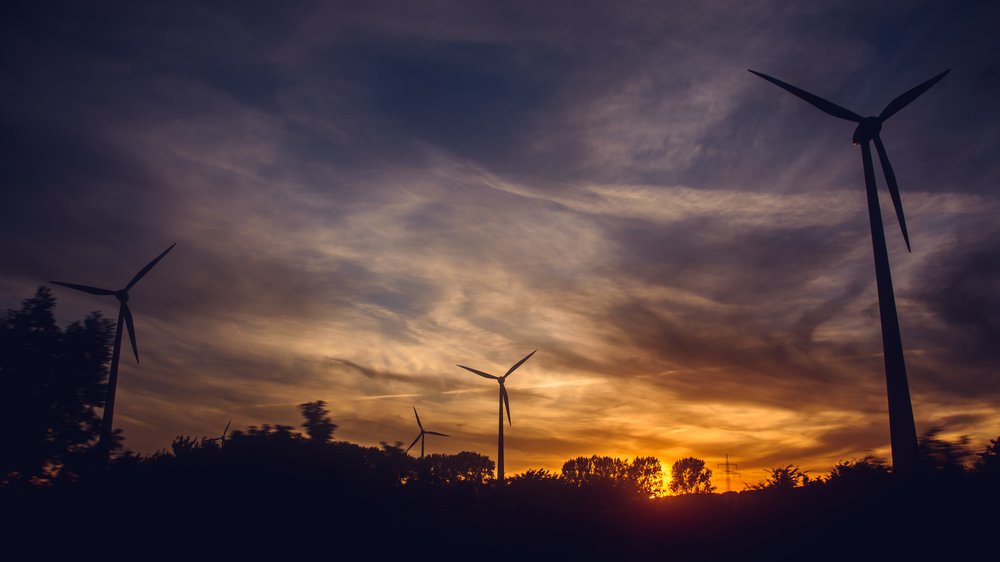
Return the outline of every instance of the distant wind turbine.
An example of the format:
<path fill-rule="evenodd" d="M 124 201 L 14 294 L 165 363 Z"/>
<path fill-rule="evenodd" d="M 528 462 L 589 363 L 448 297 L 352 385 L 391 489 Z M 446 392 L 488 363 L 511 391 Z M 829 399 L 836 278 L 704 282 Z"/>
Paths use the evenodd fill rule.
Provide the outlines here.
<path fill-rule="evenodd" d="M 433 435 L 446 437 L 450 437 L 449 435 L 437 432 L 425 430 L 422 424 L 415 408 L 415 406 L 413 409 L 420 432 L 408 448 L 404 452 L 404 454 L 408 453 L 419 440 L 421 445 L 420 458 L 424 459 L 424 443 L 425 435 Z"/>
<path fill-rule="evenodd" d="M 504 460 L 503 413 L 506 408 L 508 423 L 512 425 L 510 418 L 509 398 L 505 385 L 506 378 L 511 374 L 534 354 L 538 350 L 535 350 L 516 363 L 502 376 L 497 376 L 475 369 L 461 365 L 456 365 L 482 377 L 498 381 L 499 385 L 499 416 L 498 447 L 497 480 L 501 485 L 504 481 Z"/>
<path fill-rule="evenodd" d="M 885 121 L 912 102 L 943 78 L 950 70 L 945 71 L 911 89 L 892 100 L 878 116 L 863 117 L 847 109 L 770 76 L 751 70 L 754 74 L 786 90 L 832 116 L 857 123 L 853 136 L 853 142 L 861 147 L 875 265 L 886 377 L 890 428 L 890 437 L 893 468 L 901 472 L 911 471 L 918 462 L 917 439 L 905 367 L 903 352 L 882 220 L 871 153 L 870 143 L 874 142 L 907 249 L 911 249 L 897 181 L 879 133 Z"/>
<path fill-rule="evenodd" d="M 128 291 L 134 287 L 177 243 L 168 248 L 139 271 L 123 289 L 112 290 L 77 284 L 55 281 L 50 283 L 63 286 L 94 295 L 116 297 L 119 302 L 119 311 L 109 374 L 107 395 L 103 413 L 101 434 L 98 446 L 103 461 L 106 465 L 110 456 L 112 438 L 112 430 L 118 369 L 122 338 L 123 324 L 127 327 L 132 349 L 138 364 L 139 358 L 135 335 L 133 318 L 128 304 L 129 298 Z"/>
<path fill-rule="evenodd" d="M 221 449 L 222 445 L 223 446 L 231 424 L 231 418 L 227 423 L 223 432 L 220 436 L 212 438 L 207 439 L 206 441 L 211 442 L 218 441 Z"/>

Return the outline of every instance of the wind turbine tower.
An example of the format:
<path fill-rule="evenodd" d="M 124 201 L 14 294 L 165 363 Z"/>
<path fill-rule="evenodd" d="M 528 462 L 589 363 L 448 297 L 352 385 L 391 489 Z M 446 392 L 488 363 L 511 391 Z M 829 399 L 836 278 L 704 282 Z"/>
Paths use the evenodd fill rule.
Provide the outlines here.
<path fill-rule="evenodd" d="M 122 340 L 123 326 L 127 326 L 130 341 L 137 363 L 139 359 L 134 328 L 133 317 L 129 307 L 129 292 L 176 244 L 172 245 L 141 269 L 129 282 L 124 288 L 117 290 L 112 290 L 65 282 L 53 281 L 51 283 L 94 295 L 103 296 L 114 296 L 119 302 L 119 310 L 108 381 L 107 395 L 103 412 L 102 425 L 100 439 L 98 443 L 100 458 L 104 465 L 108 464 L 111 448 L 113 419 L 119 362 Z"/>
<path fill-rule="evenodd" d="M 508 422 L 511 426 L 509 398 L 505 385 L 506 379 L 519 367 L 533 355 L 537 350 L 530 353 L 512 366 L 503 376 L 497 376 L 475 369 L 461 365 L 456 365 L 482 377 L 495 380 L 499 383 L 499 410 L 498 443 L 497 480 L 501 486 L 504 482 L 504 438 L 503 413 L 506 408 Z"/>
<path fill-rule="evenodd" d="M 773 77 L 751 70 L 754 74 L 780 87 L 834 117 L 857 123 L 852 140 L 861 150 L 875 265 L 888 403 L 891 449 L 893 470 L 897 472 L 912 472 L 918 463 L 917 440 L 889 263 L 870 144 L 874 143 L 908 251 L 910 243 L 897 181 L 884 146 L 880 138 L 880 132 L 885 121 L 911 103 L 945 76 L 948 70 L 916 86 L 892 100 L 878 116 L 865 117 Z"/>

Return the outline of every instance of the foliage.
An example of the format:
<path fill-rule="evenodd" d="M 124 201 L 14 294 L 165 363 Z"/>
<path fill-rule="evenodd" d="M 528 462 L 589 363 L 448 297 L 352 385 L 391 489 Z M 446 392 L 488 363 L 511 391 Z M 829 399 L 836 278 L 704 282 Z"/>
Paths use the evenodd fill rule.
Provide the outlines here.
<path fill-rule="evenodd" d="M 625 459 L 594 455 L 590 457 L 579 457 L 565 462 L 562 468 L 562 479 L 569 485 L 575 487 L 619 489 L 650 495 L 660 493 L 662 486 L 662 468 L 658 459 L 651 457 L 637 457 L 631 462 Z"/>
<path fill-rule="evenodd" d="M 106 393 L 107 368 L 115 325 L 96 312 L 62 330 L 56 324 L 53 312 L 56 302 L 49 288 L 41 286 L 33 297 L 25 300 L 20 310 L 9 310 L 0 321 L 0 395 L 6 398 L 5 406 L 0 411 L 0 439 L 4 444 L 0 458 L 0 484 L 15 481 L 49 480 L 56 476 L 71 477 L 86 466 L 88 454 L 100 432 L 100 419 L 94 410 L 102 407 Z"/>
<path fill-rule="evenodd" d="M 671 468 L 671 480 L 668 487 L 671 493 L 678 494 L 712 493 L 716 488 L 711 484 L 712 470 L 705 467 L 704 461 L 693 457 L 686 457 L 674 462 Z"/>
<path fill-rule="evenodd" d="M 561 472 L 563 480 L 572 486 L 579 487 L 591 485 L 603 481 L 614 481 L 618 475 L 624 473 L 623 461 L 619 459 L 613 459 L 609 457 L 599 457 L 595 455 L 591 457 L 579 457 L 567 461 L 563 464 Z"/>
<path fill-rule="evenodd" d="M 467 486 L 479 487 L 484 486 L 492 479 L 495 466 L 494 460 L 475 452 L 464 451 L 453 455 L 441 454 L 431 454 L 418 461 L 416 471 L 413 475 L 411 481 L 438 486 L 450 487 L 459 486 Z"/>
<path fill-rule="evenodd" d="M 750 489 L 757 490 L 764 490 L 785 491 L 808 484 L 810 479 L 799 467 L 792 465 L 787 466 L 768 469 L 769 475 L 767 480 L 754 485 L 749 486 Z"/>
<path fill-rule="evenodd" d="M 233 440 L 248 439 L 249 438 L 275 442 L 288 442 L 302 440 L 301 434 L 292 432 L 292 426 L 277 424 L 272 425 L 266 423 L 259 427 L 255 426 L 248 427 L 245 433 L 239 430 L 233 431 L 231 438 Z"/>
<path fill-rule="evenodd" d="M 974 455 L 968 446 L 969 442 L 968 436 L 963 436 L 955 441 L 949 441 L 938 436 L 943 431 L 939 426 L 928 430 L 918 438 L 918 452 L 921 468 L 929 473 L 945 476 L 957 476 L 965 473 L 966 467 L 972 463 Z"/>
<path fill-rule="evenodd" d="M 848 460 L 840 462 L 832 468 L 826 483 L 835 486 L 846 486 L 856 488 L 869 488 L 878 484 L 884 483 L 890 474 L 886 461 L 872 456 L 866 456 L 859 459 Z"/>
<path fill-rule="evenodd" d="M 590 457 L 580 457 L 566 461 L 562 468 L 562 478 L 568 484 L 575 487 L 602 486 L 614 487 L 624 481 L 626 474 L 626 461 L 622 459 L 595 455 Z"/>
<path fill-rule="evenodd" d="M 559 476 L 546 469 L 530 469 L 524 472 L 512 475 L 506 478 L 512 483 L 545 483 L 557 481 L 559 480 Z"/>
<path fill-rule="evenodd" d="M 180 457 L 193 452 L 196 448 L 201 447 L 203 443 L 207 443 L 207 440 L 203 440 L 199 441 L 187 436 L 177 436 L 171 444 L 171 449 L 175 457 Z"/>
<path fill-rule="evenodd" d="M 306 430 L 309 437 L 313 442 L 324 444 L 330 442 L 337 425 L 332 422 L 327 409 L 325 401 L 319 400 L 317 401 L 302 403 L 298 407 L 305 420 L 302 425 Z"/>
<path fill-rule="evenodd" d="M 1000 472 L 1000 437 L 992 439 L 982 452 L 978 453 L 979 459 L 976 464 L 976 468 L 979 472 L 996 474 Z"/>
<path fill-rule="evenodd" d="M 628 468 L 628 475 L 629 479 L 634 485 L 638 492 L 649 496 L 658 495 L 662 492 L 663 486 L 663 468 L 661 462 L 656 457 L 649 456 L 645 457 L 635 457 Z"/>

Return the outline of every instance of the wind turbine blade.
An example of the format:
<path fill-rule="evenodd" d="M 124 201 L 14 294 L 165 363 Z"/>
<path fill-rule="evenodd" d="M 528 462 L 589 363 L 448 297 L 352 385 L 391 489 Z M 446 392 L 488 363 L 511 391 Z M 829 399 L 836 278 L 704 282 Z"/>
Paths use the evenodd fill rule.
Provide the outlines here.
<path fill-rule="evenodd" d="M 500 388 L 502 399 L 506 409 L 508 419 L 508 423 L 512 426 L 509 403 L 509 396 L 505 388 L 505 386 L 501 385 Z"/>
<path fill-rule="evenodd" d="M 863 119 L 861 116 L 849 110 L 801 89 L 770 76 L 748 69 L 748 71 L 780 87 L 802 99 L 828 114 L 843 119 L 860 123 Z"/>
<path fill-rule="evenodd" d="M 137 363 L 139 362 L 139 358 L 134 329 L 133 317 L 127 303 L 124 302 L 120 305 L 123 306 L 126 325 L 131 344 Z"/>
<path fill-rule="evenodd" d="M 137 273 L 124 289 L 129 290 L 159 262 L 177 243 L 174 243 Z"/>
<path fill-rule="evenodd" d="M 423 434 L 423 432 L 420 433 L 422 434 L 418 434 L 418 435 L 411 444 L 404 452 L 404 454 L 408 453 L 410 449 L 412 449 L 420 439 Z"/>
<path fill-rule="evenodd" d="M 526 361 L 535 353 L 537 352 L 537 348 L 515 364 L 507 371 L 503 377 L 504 379 L 508 376 Z"/>
<path fill-rule="evenodd" d="M 879 120 L 883 122 L 896 113 L 905 107 L 916 99 L 950 72 L 949 69 L 915 87 L 892 100 L 878 116 Z"/>
<path fill-rule="evenodd" d="M 482 371 L 461 365 L 457 365 L 457 366 L 471 372 L 488 379 L 497 380 L 500 378 Z"/>
<path fill-rule="evenodd" d="M 424 428 L 423 427 L 420 420 L 419 415 L 418 415 L 416 410 L 415 407 L 413 409 L 415 414 L 417 423 L 418 423 L 418 427 L 423 431 Z"/>
<path fill-rule="evenodd" d="M 90 294 L 103 296 L 110 295 L 114 295 L 115 291 L 77 284 L 55 281 L 50 281 L 50 283 L 70 288 Z"/>
<path fill-rule="evenodd" d="M 883 144 L 877 134 L 873 139 L 887 183 L 890 194 L 908 251 L 911 251 L 909 239 L 899 189 L 896 178 Z"/>
<path fill-rule="evenodd" d="M 435 435 L 437 436 L 450 437 L 450 435 L 445 434 L 437 432 L 431 431 L 427 431 L 426 434 Z"/>
<path fill-rule="evenodd" d="M 222 435 L 221 437 L 223 441 L 224 440 L 227 434 L 231 424 L 231 419 L 230 419 L 226 426 Z"/>

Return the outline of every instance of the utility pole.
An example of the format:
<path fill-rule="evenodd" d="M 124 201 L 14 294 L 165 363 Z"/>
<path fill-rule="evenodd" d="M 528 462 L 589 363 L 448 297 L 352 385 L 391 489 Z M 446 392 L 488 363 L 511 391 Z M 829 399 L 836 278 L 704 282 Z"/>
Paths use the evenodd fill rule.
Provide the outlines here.
<path fill-rule="evenodd" d="M 726 458 L 725 463 L 719 464 L 716 467 L 723 469 L 722 472 L 725 476 L 726 488 L 726 492 L 731 492 L 731 477 L 741 478 L 740 473 L 735 471 L 738 466 L 736 463 L 730 463 L 728 457 L 728 452 L 725 457 Z"/>

